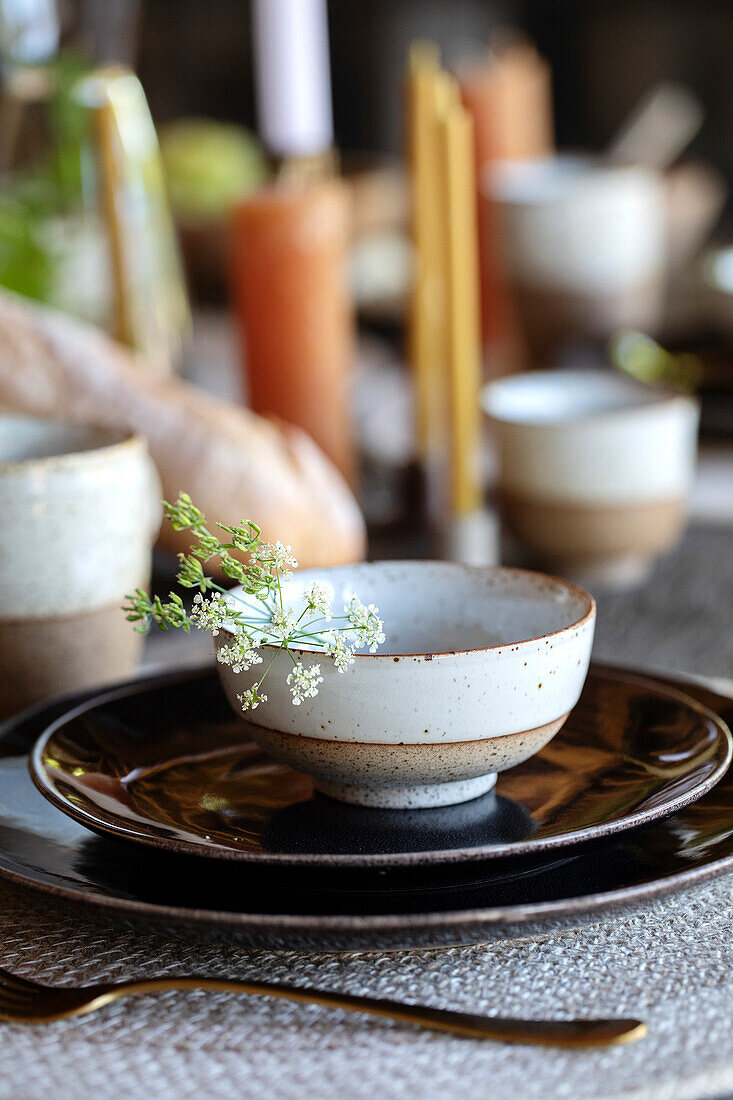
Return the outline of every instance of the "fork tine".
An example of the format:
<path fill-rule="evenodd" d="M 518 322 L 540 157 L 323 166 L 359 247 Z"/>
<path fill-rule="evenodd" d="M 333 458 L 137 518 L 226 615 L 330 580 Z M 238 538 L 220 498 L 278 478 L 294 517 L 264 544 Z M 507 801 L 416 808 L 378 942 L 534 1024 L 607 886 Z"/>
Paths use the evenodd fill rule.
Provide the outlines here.
<path fill-rule="evenodd" d="M 30 992 L 37 992 L 43 989 L 39 984 L 11 973 L 0 967 L 0 987 L 9 988 Z"/>
<path fill-rule="evenodd" d="M 6 1004 L 22 1004 L 29 1003 L 33 1000 L 35 995 L 27 992 L 0 987 L 0 1003 Z"/>
<path fill-rule="evenodd" d="M 33 999 L 14 999 L 0 994 L 0 1015 L 4 1012 L 11 1014 L 16 1013 L 20 1013 L 34 1004 Z"/>
<path fill-rule="evenodd" d="M 6 983 L 0 976 L 0 1012 L 4 1007 L 10 1011 L 14 1010 L 18 1011 L 25 1006 L 31 1005 L 39 995 L 40 990 L 35 990 L 31 987 L 26 988 L 22 986 Z"/>
<path fill-rule="evenodd" d="M 28 990 L 11 986 L 6 986 L 0 983 L 0 1000 L 4 1001 L 11 1000 L 15 1002 L 20 1001 L 29 1001 L 38 996 L 38 991 Z"/>

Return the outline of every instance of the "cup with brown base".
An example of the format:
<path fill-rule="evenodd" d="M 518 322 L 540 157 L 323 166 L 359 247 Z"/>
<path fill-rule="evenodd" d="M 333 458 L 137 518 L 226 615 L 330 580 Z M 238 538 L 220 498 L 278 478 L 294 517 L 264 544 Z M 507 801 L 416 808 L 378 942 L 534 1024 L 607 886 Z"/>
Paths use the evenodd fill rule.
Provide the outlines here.
<path fill-rule="evenodd" d="M 99 428 L 13 416 L 0 416 L 0 713 L 2 718 L 47 696 L 122 679 L 131 674 L 139 661 L 142 639 L 126 621 L 120 607 L 127 592 L 149 584 L 151 549 L 160 521 L 160 485 L 144 440 L 134 435 Z"/>
<path fill-rule="evenodd" d="M 483 392 L 483 405 L 491 423 L 499 456 L 498 491 L 504 523 L 523 546 L 530 562 L 588 584 L 625 586 L 642 580 L 657 557 L 670 549 L 681 535 L 686 515 L 686 498 L 694 475 L 699 409 L 698 401 L 690 396 L 645 386 L 623 376 L 600 370 L 560 370 L 516 374 L 488 385 Z"/>
<path fill-rule="evenodd" d="M 607 337 L 622 329 L 655 330 L 660 320 L 665 285 L 666 253 L 665 187 L 660 175 L 645 167 L 608 165 L 585 157 L 559 156 L 534 161 L 496 162 L 483 176 L 483 200 L 495 208 L 508 277 L 520 327 L 529 354 L 536 363 L 552 359 L 566 342 Z"/>

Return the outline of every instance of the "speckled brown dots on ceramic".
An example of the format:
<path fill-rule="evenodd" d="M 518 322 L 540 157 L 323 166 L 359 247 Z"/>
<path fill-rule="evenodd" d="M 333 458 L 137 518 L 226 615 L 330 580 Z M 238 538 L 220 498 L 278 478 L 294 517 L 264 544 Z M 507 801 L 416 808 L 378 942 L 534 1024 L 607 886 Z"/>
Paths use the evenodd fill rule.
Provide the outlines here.
<path fill-rule="evenodd" d="M 392 808 L 412 808 L 449 805 L 479 796 L 494 786 L 497 774 L 521 763 L 542 749 L 568 719 L 566 714 L 555 721 L 534 729 L 504 736 L 471 741 L 418 744 L 365 744 L 357 742 L 342 742 L 279 732 L 258 726 L 256 733 L 257 742 L 272 756 L 313 777 L 315 788 L 332 797 L 369 806 Z"/>
<path fill-rule="evenodd" d="M 595 602 L 585 591 L 562 580 L 520 570 L 469 567 L 439 562 L 380 563 L 299 572 L 283 593 L 298 615 L 305 585 L 314 580 L 330 584 L 338 601 L 350 590 L 378 606 L 385 622 L 386 643 L 377 653 L 357 652 L 354 664 L 341 676 L 325 654 L 301 647 L 293 652 L 306 668 L 319 665 L 323 681 L 317 696 L 294 708 L 285 683 L 291 665 L 288 655 L 275 652 L 267 683 L 268 701 L 254 713 L 253 737 L 273 755 L 316 777 L 321 789 L 338 798 L 374 806 L 409 807 L 448 805 L 473 798 L 489 789 L 497 772 L 538 750 L 555 733 L 579 696 L 589 663 L 595 618 Z M 237 695 L 252 685 L 257 670 L 237 674 L 221 663 L 218 670 L 232 707 L 241 714 Z M 230 645 L 232 634 L 223 628 L 214 645 Z"/>

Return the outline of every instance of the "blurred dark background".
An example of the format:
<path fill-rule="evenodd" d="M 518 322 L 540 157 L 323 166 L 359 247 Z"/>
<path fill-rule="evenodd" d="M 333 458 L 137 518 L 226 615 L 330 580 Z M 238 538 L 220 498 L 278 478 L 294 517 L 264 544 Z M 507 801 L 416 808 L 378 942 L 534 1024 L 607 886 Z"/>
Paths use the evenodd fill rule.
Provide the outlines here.
<path fill-rule="evenodd" d="M 631 109 L 651 86 L 661 80 L 678 80 L 698 95 L 705 109 L 705 122 L 688 153 L 717 167 L 728 180 L 733 179 L 733 68 L 729 62 L 733 45 L 733 5 L 727 0 L 525 0 L 450 0 L 331 0 L 329 7 L 332 75 L 337 143 L 342 150 L 398 154 L 401 146 L 402 114 L 401 76 L 409 42 L 417 36 L 438 40 L 448 61 L 481 48 L 492 31 L 507 24 L 524 30 L 552 65 L 557 146 L 602 149 Z M 252 124 L 255 119 L 251 56 L 250 3 L 235 0 L 148 0 L 139 9 L 137 66 L 155 118 L 161 122 L 184 115 L 201 114 Z"/>

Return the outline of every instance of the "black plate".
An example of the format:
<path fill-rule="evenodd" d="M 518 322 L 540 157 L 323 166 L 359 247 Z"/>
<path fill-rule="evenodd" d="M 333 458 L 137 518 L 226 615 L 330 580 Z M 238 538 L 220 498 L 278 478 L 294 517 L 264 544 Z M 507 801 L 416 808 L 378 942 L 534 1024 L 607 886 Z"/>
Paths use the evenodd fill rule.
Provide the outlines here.
<path fill-rule="evenodd" d="M 160 686 L 140 684 L 92 702 L 52 724 L 31 755 L 31 773 L 41 792 L 66 814 L 98 833 L 178 853 L 265 865 L 307 866 L 313 868 L 422 866 L 530 855 L 610 835 L 665 816 L 698 798 L 722 777 L 731 759 L 731 735 L 718 718 L 689 697 L 661 684 L 623 671 L 593 669 L 579 701 L 562 729 L 540 753 L 499 776 L 496 791 L 457 806 L 407 811 L 356 807 L 314 794 L 311 779 L 271 760 L 248 736 L 246 727 L 230 710 L 215 678 L 186 680 Z"/>
<path fill-rule="evenodd" d="M 86 914 L 128 919 L 164 927 L 173 934 L 190 933 L 257 946 L 327 950 L 440 946 L 527 934 L 568 925 L 708 879 L 733 868 L 733 777 L 729 774 L 703 799 L 665 820 L 558 858 L 543 856 L 438 868 L 306 870 L 263 869 L 153 851 L 95 836 L 52 807 L 33 786 L 28 770 L 28 753 L 35 740 L 51 722 L 83 700 L 77 698 L 30 711 L 0 728 L 0 875 L 69 903 L 81 904 Z M 147 683 L 159 687 L 188 681 L 202 691 L 214 690 L 215 672 L 206 669 L 198 673 L 154 678 Z M 676 685 L 728 718 L 733 718 L 733 701 L 685 683 Z"/>

